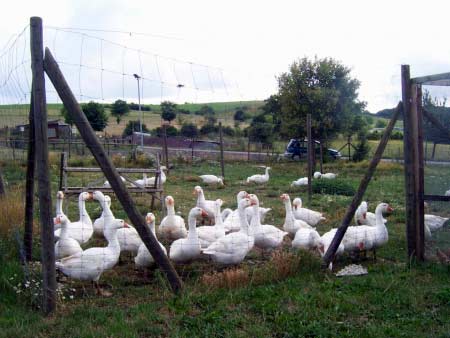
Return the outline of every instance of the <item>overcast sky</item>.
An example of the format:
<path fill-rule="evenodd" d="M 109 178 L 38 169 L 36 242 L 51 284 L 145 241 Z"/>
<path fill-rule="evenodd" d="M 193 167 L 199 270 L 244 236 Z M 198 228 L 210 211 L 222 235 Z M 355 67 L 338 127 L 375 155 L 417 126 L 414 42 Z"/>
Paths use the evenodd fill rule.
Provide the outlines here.
<path fill-rule="evenodd" d="M 287 69 L 294 60 L 301 57 L 333 57 L 352 69 L 352 75 L 361 81 L 360 99 L 366 101 L 371 112 L 394 106 L 400 98 L 400 64 L 410 64 L 412 76 L 417 76 L 450 71 L 450 50 L 448 20 L 450 6 L 444 1 L 352 1 L 221 1 L 84 1 L 32 1 L 14 0 L 3 6 L 3 15 L 0 24 L 0 43 L 3 47 L 13 33 L 17 33 L 28 24 L 30 16 L 42 16 L 46 28 L 46 43 L 55 53 L 59 60 L 65 61 L 66 72 L 74 91 L 79 96 L 107 99 L 117 96 L 136 100 L 136 81 L 128 75 L 135 73 L 145 76 L 143 101 L 153 102 L 159 98 L 193 102 L 202 101 L 264 99 L 277 91 L 276 77 Z M 98 40 L 54 30 L 53 27 L 83 28 L 148 33 L 147 36 L 83 31 L 88 35 L 120 43 L 130 48 L 125 54 L 122 48 L 103 42 L 99 48 Z M 440 97 L 450 94 L 448 89 L 436 89 L 431 93 Z M 127 73 L 126 77 L 98 70 L 102 68 Z M 166 84 L 162 91 L 158 82 L 162 81 Z M 133 52 L 131 48 L 140 49 L 142 53 Z M 186 87 L 177 88 L 179 82 Z M 80 62 L 86 67 L 79 69 Z"/>

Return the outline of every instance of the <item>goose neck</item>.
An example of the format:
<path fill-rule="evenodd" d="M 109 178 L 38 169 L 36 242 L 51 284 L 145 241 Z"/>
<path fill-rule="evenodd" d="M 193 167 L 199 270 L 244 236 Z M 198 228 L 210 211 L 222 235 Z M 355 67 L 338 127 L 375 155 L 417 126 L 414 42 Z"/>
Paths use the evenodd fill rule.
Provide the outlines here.
<path fill-rule="evenodd" d="M 176 215 L 175 214 L 175 210 L 173 205 L 171 204 L 169 205 L 168 203 L 167 208 L 167 215 L 170 216 Z"/>
<path fill-rule="evenodd" d="M 62 204 L 63 202 L 61 198 L 57 198 L 56 203 L 56 215 L 58 215 L 62 214 Z"/>
<path fill-rule="evenodd" d="M 189 238 L 193 238 L 197 237 L 196 222 L 196 217 L 192 215 L 190 215 L 188 219 L 188 223 L 189 229 L 188 236 Z"/>
<path fill-rule="evenodd" d="M 240 207 L 238 209 L 238 214 L 240 222 L 240 229 L 247 234 L 248 234 L 249 226 L 245 210 L 247 209 Z"/>
<path fill-rule="evenodd" d="M 250 226 L 259 226 L 261 225 L 259 209 L 259 203 L 258 203 L 254 205 L 253 206 L 253 214 L 251 220 Z"/>
<path fill-rule="evenodd" d="M 69 237 L 68 234 L 68 226 L 67 222 L 61 222 L 61 226 L 60 239 L 67 239 Z"/>
<path fill-rule="evenodd" d="M 85 200 L 81 197 L 79 199 L 79 204 L 80 220 L 82 221 L 86 220 L 87 222 L 88 218 L 90 220 L 89 216 L 87 212 L 85 204 Z"/>
<path fill-rule="evenodd" d="M 382 207 L 380 204 L 376 209 L 375 211 L 376 223 L 376 227 L 381 228 L 385 228 L 385 225 L 382 212 L 383 212 Z"/>

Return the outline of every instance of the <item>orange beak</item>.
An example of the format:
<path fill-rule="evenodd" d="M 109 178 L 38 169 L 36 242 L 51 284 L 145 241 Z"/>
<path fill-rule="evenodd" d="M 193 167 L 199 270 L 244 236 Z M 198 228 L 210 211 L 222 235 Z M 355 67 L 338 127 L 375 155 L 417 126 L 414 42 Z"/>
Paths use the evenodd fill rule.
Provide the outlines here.
<path fill-rule="evenodd" d="M 130 225 L 129 224 L 125 222 L 124 224 L 124 228 L 130 228 Z"/>
<path fill-rule="evenodd" d="M 257 205 L 256 201 L 254 200 L 250 200 L 250 205 L 252 206 Z"/>
<path fill-rule="evenodd" d="M 88 199 L 93 199 L 94 195 L 93 197 L 93 193 L 88 193 L 89 196 Z"/>
<path fill-rule="evenodd" d="M 392 212 L 395 210 L 390 206 L 388 206 L 387 210 L 388 212 Z"/>
<path fill-rule="evenodd" d="M 208 217 L 208 213 L 204 210 L 202 208 L 201 216 L 204 217 Z"/>
<path fill-rule="evenodd" d="M 192 194 L 195 195 L 197 194 L 197 190 L 195 189 L 194 189 Z"/>
<path fill-rule="evenodd" d="M 57 217 L 56 218 L 55 216 L 54 221 L 55 226 L 57 224 L 61 224 L 61 220 L 59 216 Z"/>

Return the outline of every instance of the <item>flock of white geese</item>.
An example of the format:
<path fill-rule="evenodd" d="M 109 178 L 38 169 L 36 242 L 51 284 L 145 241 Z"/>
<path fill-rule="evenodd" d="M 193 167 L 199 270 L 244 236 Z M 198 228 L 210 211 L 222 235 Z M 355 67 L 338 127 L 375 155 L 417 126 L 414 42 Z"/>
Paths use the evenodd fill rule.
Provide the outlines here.
<path fill-rule="evenodd" d="M 241 263 L 254 247 L 264 250 L 272 250 L 282 246 L 286 236 L 291 237 L 291 247 L 302 250 L 315 250 L 323 256 L 327 251 L 336 232 L 336 227 L 320 235 L 314 226 L 326 220 L 322 213 L 302 207 L 302 199 L 298 197 L 291 201 L 289 194 L 282 194 L 280 198 L 285 207 L 285 219 L 281 228 L 264 222 L 264 217 L 272 209 L 260 207 L 260 201 L 256 195 L 241 191 L 236 195 L 237 208 L 221 210 L 222 200 L 207 200 L 201 186 L 196 186 L 193 193 L 197 196 L 196 205 L 189 211 L 186 228 L 185 220 L 175 212 L 175 199 L 169 195 L 165 199 L 167 214 L 161 221 L 156 231 L 155 215 L 151 212 L 146 215 L 146 224 L 149 231 L 169 245 L 169 250 L 160 242 L 161 248 L 174 263 L 184 263 L 209 256 L 214 262 L 224 265 L 235 265 Z M 154 260 L 139 236 L 135 228 L 120 219 L 115 218 L 111 210 L 111 199 L 100 191 L 81 193 L 78 198 L 79 218 L 78 222 L 71 222 L 64 213 L 62 208 L 64 193 L 59 190 L 56 201 L 56 216 L 54 220 L 56 242 L 55 247 L 56 267 L 67 276 L 76 279 L 94 281 L 100 294 L 104 292 L 97 285 L 102 272 L 113 268 L 117 264 L 121 252 L 130 252 L 134 257 L 134 262 L 139 269 L 154 265 Z M 383 215 L 394 210 L 386 203 L 380 203 L 373 213 L 368 212 L 367 202 L 362 202 L 355 214 L 355 224 L 349 227 L 335 255 L 340 255 L 345 252 L 375 250 L 388 242 L 388 233 Z M 102 215 L 93 222 L 86 209 L 86 201 L 93 199 L 98 201 L 102 208 Z M 426 215 L 425 219 L 429 232 L 434 231 L 441 227 L 448 219 L 433 215 Z M 93 247 L 84 250 L 80 245 L 87 243 L 94 235 L 104 237 L 108 243 L 106 247 Z M 267 183 L 269 167 L 264 175 L 255 175 L 248 178 L 247 182 Z M 208 183 L 224 184 L 221 179 L 212 175 L 207 175 Z M 206 220 L 210 225 L 197 226 L 199 218 Z"/>

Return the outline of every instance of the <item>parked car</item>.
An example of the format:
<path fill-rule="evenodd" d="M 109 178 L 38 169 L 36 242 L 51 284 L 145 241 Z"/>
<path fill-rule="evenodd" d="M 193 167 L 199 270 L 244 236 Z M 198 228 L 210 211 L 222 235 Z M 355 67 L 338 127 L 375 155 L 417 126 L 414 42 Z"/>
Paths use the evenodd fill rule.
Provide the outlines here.
<path fill-rule="evenodd" d="M 307 140 L 291 139 L 288 144 L 285 151 L 284 156 L 288 158 L 295 159 L 296 155 L 299 159 L 307 156 Z M 324 154 L 328 154 L 331 158 L 336 159 L 341 159 L 341 153 L 335 149 L 329 148 L 323 148 Z M 320 146 L 320 141 L 314 140 L 316 155 L 320 155 L 320 148 L 317 146 Z"/>

